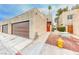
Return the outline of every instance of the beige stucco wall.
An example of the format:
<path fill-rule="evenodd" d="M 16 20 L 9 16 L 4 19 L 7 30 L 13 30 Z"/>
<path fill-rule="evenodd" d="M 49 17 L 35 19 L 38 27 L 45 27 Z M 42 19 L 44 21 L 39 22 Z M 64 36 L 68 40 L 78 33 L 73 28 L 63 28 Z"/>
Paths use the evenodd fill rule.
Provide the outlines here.
<path fill-rule="evenodd" d="M 79 35 L 79 9 L 74 9 L 76 10 L 72 10 L 64 12 L 60 15 L 59 21 L 59 25 L 64 24 L 65 28 L 66 26 L 66 32 L 67 30 L 67 25 L 71 25 L 72 23 L 73 27 L 73 34 Z M 72 21 L 67 19 L 67 16 L 70 15 L 71 15 L 72 13 L 73 17 Z"/>
<path fill-rule="evenodd" d="M 46 20 L 47 17 L 40 13 L 42 12 L 39 12 L 38 14 L 38 10 L 35 11 L 36 13 L 33 13 L 33 17 L 32 15 L 33 19 L 31 21 L 31 26 L 32 26 L 30 30 L 30 35 L 33 39 L 34 37 L 36 32 L 37 32 L 39 36 L 46 32 L 46 28 L 47 18 Z M 37 13 L 37 15 L 35 14 Z"/>
<path fill-rule="evenodd" d="M 4 21 L 0 22 L 1 31 L 2 33 L 2 25 L 7 24 L 8 24 L 8 34 L 12 34 L 11 33 L 12 28 L 11 30 L 11 24 L 13 23 L 25 21 L 29 20 L 29 38 L 33 38 L 32 39 L 35 37 L 35 33 L 38 32 L 38 35 L 40 35 L 46 32 L 46 24 L 47 20 L 46 19 L 47 17 L 41 13 L 38 9 L 31 9 L 33 10 L 29 10 L 29 11 L 15 17 L 9 20 Z M 37 12 L 37 16 L 36 14 Z"/>

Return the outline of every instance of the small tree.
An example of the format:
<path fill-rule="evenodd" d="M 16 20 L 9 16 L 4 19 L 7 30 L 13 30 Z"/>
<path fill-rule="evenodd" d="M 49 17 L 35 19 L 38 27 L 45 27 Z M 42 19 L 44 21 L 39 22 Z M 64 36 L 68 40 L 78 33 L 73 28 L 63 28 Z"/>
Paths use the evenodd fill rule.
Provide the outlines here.
<path fill-rule="evenodd" d="M 60 16 L 63 12 L 68 11 L 68 7 L 66 7 L 62 9 L 61 8 L 57 10 L 56 16 L 55 20 L 57 21 L 57 28 L 59 24 L 58 21 Z"/>
<path fill-rule="evenodd" d="M 68 6 L 64 8 L 63 11 L 68 11 Z"/>
<path fill-rule="evenodd" d="M 49 5 L 48 8 L 49 11 L 53 8 Z"/>
<path fill-rule="evenodd" d="M 62 9 L 61 8 L 57 10 L 56 16 L 58 16 L 59 17 L 63 12 L 68 11 L 68 7 L 66 7 Z"/>
<path fill-rule="evenodd" d="M 62 14 L 63 10 L 61 8 L 57 10 L 56 16 L 58 17 Z"/>
<path fill-rule="evenodd" d="M 48 10 L 49 10 L 49 17 L 51 17 L 52 16 L 50 11 L 51 11 L 52 7 L 50 5 L 48 6 Z M 50 19 L 51 19 L 51 18 Z"/>

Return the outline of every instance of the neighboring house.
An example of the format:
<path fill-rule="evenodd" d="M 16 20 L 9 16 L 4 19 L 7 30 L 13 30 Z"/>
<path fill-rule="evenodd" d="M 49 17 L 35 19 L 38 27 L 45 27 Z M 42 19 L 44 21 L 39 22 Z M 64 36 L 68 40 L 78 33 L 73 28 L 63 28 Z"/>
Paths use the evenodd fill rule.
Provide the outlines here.
<path fill-rule="evenodd" d="M 76 10 L 70 10 L 62 13 L 59 18 L 58 23 L 58 27 L 60 27 L 63 23 L 63 26 L 67 27 L 66 28 L 66 32 L 72 33 L 78 35 L 79 35 L 79 9 L 74 9 Z"/>
<path fill-rule="evenodd" d="M 31 39 L 35 38 L 36 35 L 39 35 L 37 36 L 41 35 L 49 30 L 50 33 L 50 28 L 51 30 L 50 25 L 51 24 L 48 25 L 47 19 L 48 19 L 46 15 L 39 11 L 39 10 L 35 8 L 33 9 L 32 9 L 26 12 L 11 19 L 4 21 L 0 22 L 0 28 L 1 32 L 11 34 L 16 35 L 27 38 L 33 38 Z M 48 26 L 49 26 L 49 27 L 48 28 Z"/>

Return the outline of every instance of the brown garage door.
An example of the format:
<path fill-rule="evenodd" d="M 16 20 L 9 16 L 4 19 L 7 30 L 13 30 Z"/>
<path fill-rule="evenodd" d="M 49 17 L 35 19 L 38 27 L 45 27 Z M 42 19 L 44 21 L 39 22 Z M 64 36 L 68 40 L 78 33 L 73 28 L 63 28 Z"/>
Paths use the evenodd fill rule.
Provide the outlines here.
<path fill-rule="evenodd" d="M 8 33 L 8 24 L 4 25 L 2 25 L 2 32 L 4 33 Z"/>
<path fill-rule="evenodd" d="M 12 34 L 17 35 L 22 37 L 29 38 L 29 21 L 23 21 L 25 22 L 20 22 L 12 24 Z"/>

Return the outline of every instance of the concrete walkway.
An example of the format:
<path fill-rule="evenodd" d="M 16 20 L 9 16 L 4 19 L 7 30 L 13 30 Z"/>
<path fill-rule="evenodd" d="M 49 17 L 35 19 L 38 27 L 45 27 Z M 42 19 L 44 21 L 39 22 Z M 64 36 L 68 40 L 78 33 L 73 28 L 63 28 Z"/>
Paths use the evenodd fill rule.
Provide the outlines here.
<path fill-rule="evenodd" d="M 21 50 L 21 52 L 27 55 L 38 55 L 43 47 L 44 47 L 44 45 L 50 33 L 48 32 L 45 33 L 37 39 L 30 45 Z"/>
<path fill-rule="evenodd" d="M 69 50 L 61 48 L 59 48 L 56 46 L 51 45 L 47 44 L 45 44 L 40 53 L 40 55 L 79 55 L 79 53 L 77 52 L 76 52 Z"/>
<path fill-rule="evenodd" d="M 26 55 L 79 55 L 79 52 L 75 52 L 76 51 L 68 50 L 68 49 L 64 49 L 64 48 L 58 48 L 57 46 L 54 45 L 54 44 L 56 44 L 56 40 L 55 39 L 57 39 L 59 36 L 56 34 L 55 33 L 46 33 L 41 36 L 39 38 L 30 45 L 24 48 L 23 50 L 20 51 Z M 48 37 L 50 37 L 51 39 L 49 41 L 51 42 L 51 44 L 46 42 L 47 42 L 49 38 Z M 50 37 L 50 35 L 53 37 L 53 39 Z M 53 36 L 51 34 L 53 34 Z M 53 41 L 52 40 L 53 40 Z M 53 45 L 52 45 L 53 44 Z"/>

